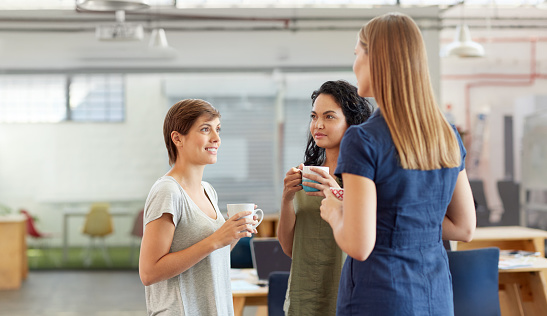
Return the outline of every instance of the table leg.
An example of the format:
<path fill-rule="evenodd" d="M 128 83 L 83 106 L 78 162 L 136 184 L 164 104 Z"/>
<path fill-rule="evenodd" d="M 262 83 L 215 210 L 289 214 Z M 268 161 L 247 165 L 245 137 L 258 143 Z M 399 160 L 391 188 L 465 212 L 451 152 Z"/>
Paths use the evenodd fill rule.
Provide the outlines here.
<path fill-rule="evenodd" d="M 545 257 L 545 238 L 534 238 L 532 241 L 533 244 L 536 251 L 540 253 L 542 257 Z"/>
<path fill-rule="evenodd" d="M 521 315 L 532 316 L 536 316 L 545 315 L 545 311 L 547 310 L 547 293 L 545 287 L 545 277 L 544 272 L 533 272 L 500 273 L 499 278 L 500 283 L 506 291 L 509 298 L 508 306 L 505 311 L 502 310 L 502 315 L 515 315 L 515 312 L 508 312 L 508 309 L 516 311 Z"/>
<path fill-rule="evenodd" d="M 234 315 L 237 316 L 243 316 L 243 312 L 245 305 L 245 297 L 233 297 Z"/>
<path fill-rule="evenodd" d="M 26 222 L 25 222 L 23 223 L 22 224 L 21 237 L 23 246 L 22 249 L 23 249 L 22 256 L 22 266 L 23 264 L 22 273 L 22 279 L 25 280 L 27 279 L 28 273 L 29 268 L 28 267 L 27 242 L 26 244 Z"/>
<path fill-rule="evenodd" d="M 524 312 L 520 295 L 519 285 L 515 283 L 506 284 L 500 285 L 499 295 L 500 303 L 501 316 L 524 316 Z"/>
<path fill-rule="evenodd" d="M 24 248 L 24 243 L 26 222 L 23 221 L 19 222 L 6 222 L 0 223 L 0 251 L 2 258 L 0 261 L 0 290 L 10 290 L 17 289 L 21 287 L 22 280 L 25 274 L 24 259 L 26 256 L 26 248 Z"/>
<path fill-rule="evenodd" d="M 529 272 L 527 279 L 527 289 L 529 294 L 523 298 L 525 315 L 538 315 L 536 316 L 544 315 L 547 310 L 547 292 L 545 288 L 545 272 Z"/>
<path fill-rule="evenodd" d="M 268 316 L 268 307 L 266 306 L 257 306 L 257 310 L 256 311 L 255 316 Z"/>
<path fill-rule="evenodd" d="M 62 260 L 63 264 L 67 262 L 68 258 L 68 218 L 67 214 L 64 214 L 63 217 L 63 253 Z"/>

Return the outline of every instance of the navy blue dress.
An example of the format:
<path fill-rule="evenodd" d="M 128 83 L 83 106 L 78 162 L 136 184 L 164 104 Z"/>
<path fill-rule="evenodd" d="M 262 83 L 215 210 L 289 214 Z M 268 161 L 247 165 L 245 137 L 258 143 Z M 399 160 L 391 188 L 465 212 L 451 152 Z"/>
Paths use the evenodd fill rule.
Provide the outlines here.
<path fill-rule="evenodd" d="M 398 154 L 383 116 L 378 108 L 364 124 L 350 127 L 346 132 L 342 141 L 336 174 L 348 173 L 366 177 L 374 181 L 377 191 L 377 231 L 375 247 L 368 258 L 362 262 L 348 256 L 342 270 L 337 303 L 337 315 L 398 315 L 453 315 L 453 303 L 451 279 L 446 252 L 442 242 L 442 222 L 453 193 L 459 172 L 464 169 L 464 161 L 466 153 L 458 133 L 455 131 L 460 147 L 462 162 L 460 168 L 446 168 L 428 171 L 402 169 L 398 161 Z"/>

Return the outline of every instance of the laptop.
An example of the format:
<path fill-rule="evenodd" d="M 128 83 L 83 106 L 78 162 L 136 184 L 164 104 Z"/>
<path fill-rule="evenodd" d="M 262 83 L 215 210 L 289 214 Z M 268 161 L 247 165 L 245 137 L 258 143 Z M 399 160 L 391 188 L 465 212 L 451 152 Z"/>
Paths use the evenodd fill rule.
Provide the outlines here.
<path fill-rule="evenodd" d="M 284 253 L 280 244 L 277 238 L 252 238 L 250 241 L 253 266 L 257 272 L 258 280 L 258 284 L 267 284 L 270 273 L 276 271 L 285 271 L 289 272 L 290 270 L 292 260 Z"/>

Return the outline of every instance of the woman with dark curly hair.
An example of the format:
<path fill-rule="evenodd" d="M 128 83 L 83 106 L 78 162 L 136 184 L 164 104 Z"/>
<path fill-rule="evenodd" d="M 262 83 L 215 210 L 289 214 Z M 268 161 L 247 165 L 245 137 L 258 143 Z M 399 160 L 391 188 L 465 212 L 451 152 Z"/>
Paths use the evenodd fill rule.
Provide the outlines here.
<path fill-rule="evenodd" d="M 335 242 L 331 228 L 320 216 L 321 201 L 324 197 L 323 190 L 330 187 L 340 188 L 342 182 L 332 174 L 336 168 L 341 140 L 347 128 L 352 125 L 363 123 L 372 114 L 372 107 L 365 98 L 359 96 L 356 87 L 344 81 L 327 81 L 311 95 L 313 106 L 311 113 L 310 131 L 304 157 L 304 164 L 289 170 L 284 180 L 278 236 L 280 242 L 285 253 L 292 258 L 291 272 L 284 309 L 287 315 L 335 315 L 338 286 L 344 255 Z M 304 192 L 302 185 L 302 170 L 304 165 L 329 167 L 329 173 L 315 167 L 310 169 L 318 174 L 306 174 L 306 178 L 318 183 L 306 182 L 306 186 L 319 190 L 314 192 Z"/>

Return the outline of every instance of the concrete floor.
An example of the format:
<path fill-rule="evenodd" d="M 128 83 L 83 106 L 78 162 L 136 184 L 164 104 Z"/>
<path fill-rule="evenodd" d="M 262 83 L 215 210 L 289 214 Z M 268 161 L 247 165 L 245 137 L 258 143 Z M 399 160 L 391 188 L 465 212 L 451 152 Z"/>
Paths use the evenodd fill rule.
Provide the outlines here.
<path fill-rule="evenodd" d="M 53 271 L 30 271 L 28 277 L 23 283 L 19 290 L 0 291 L 0 316 L 147 316 L 144 293 L 144 287 L 141 282 L 137 271 Z M 255 315 L 257 307 L 247 307 L 244 311 L 245 316 Z"/>
<path fill-rule="evenodd" d="M 126 316 L 146 316 L 146 310 L 144 294 L 144 287 L 140 281 L 138 271 L 129 271 L 31 271 L 20 289 L 8 291 L 0 291 L 0 315 L 21 316 Z"/>

